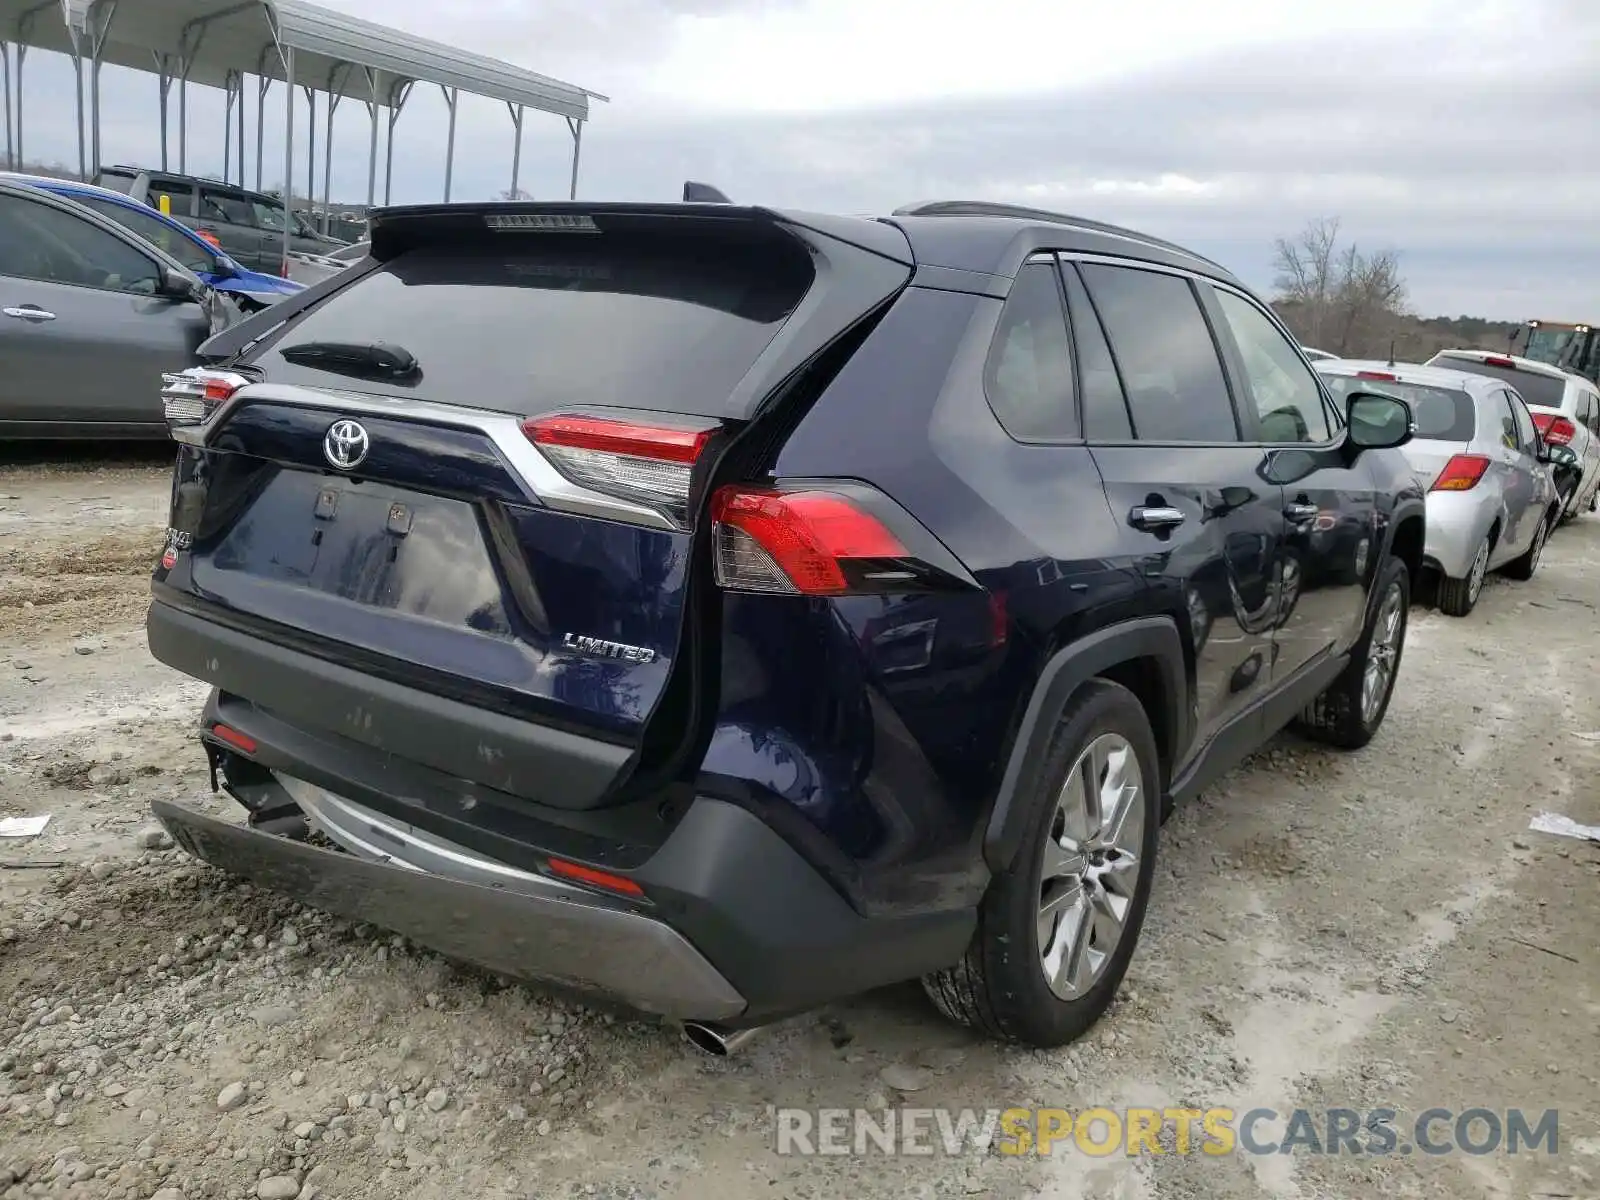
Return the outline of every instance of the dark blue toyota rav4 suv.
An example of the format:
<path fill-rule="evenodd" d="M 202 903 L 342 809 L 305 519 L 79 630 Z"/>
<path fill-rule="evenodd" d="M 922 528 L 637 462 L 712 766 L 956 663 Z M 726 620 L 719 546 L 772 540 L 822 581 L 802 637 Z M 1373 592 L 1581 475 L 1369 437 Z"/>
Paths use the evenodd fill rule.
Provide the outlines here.
<path fill-rule="evenodd" d="M 926 204 L 873 220 L 692 203 L 390 208 L 373 219 L 370 258 L 212 339 L 200 368 L 166 379 L 166 412 L 179 446 L 167 548 L 155 575 L 147 635 L 155 657 L 214 686 L 200 734 L 219 782 L 249 813 L 238 825 L 159 801 L 155 813 L 186 850 L 226 870 L 490 968 L 683 1021 L 702 1045 L 851 993 L 919 976 L 941 1010 L 998 1036 L 1044 1046 L 1075 1038 L 1106 1008 L 1136 947 L 1164 815 L 1291 721 L 1337 746 L 1361 747 L 1382 723 L 1401 659 L 1410 588 L 1424 544 L 1424 505 L 1397 447 L 1412 430 L 1404 402 L 1364 393 L 1341 412 L 1272 312 L 1216 264 L 1150 236 L 1049 212 L 967 203 Z"/>

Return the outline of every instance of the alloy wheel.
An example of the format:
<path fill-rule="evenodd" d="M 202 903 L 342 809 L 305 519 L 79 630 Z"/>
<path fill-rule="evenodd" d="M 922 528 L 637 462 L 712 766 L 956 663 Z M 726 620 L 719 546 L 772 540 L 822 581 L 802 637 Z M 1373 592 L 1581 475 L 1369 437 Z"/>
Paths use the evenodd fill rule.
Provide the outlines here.
<path fill-rule="evenodd" d="M 1052 992 L 1062 1000 L 1074 1000 L 1088 991 L 1100 977 L 1122 937 L 1139 878 L 1145 819 L 1144 785 L 1137 755 L 1126 738 L 1112 732 L 1096 736 L 1077 758 L 1060 791 L 1044 845 L 1037 924 L 1037 942 L 1041 969 Z"/>
<path fill-rule="evenodd" d="M 1394 682 L 1403 626 L 1403 595 L 1399 583 L 1394 583 L 1385 593 L 1375 618 L 1363 677 L 1361 699 L 1363 723 L 1369 724 L 1375 720 Z M 1487 543 L 1481 556 L 1487 558 Z M 1478 577 L 1481 584 L 1481 572 Z"/>

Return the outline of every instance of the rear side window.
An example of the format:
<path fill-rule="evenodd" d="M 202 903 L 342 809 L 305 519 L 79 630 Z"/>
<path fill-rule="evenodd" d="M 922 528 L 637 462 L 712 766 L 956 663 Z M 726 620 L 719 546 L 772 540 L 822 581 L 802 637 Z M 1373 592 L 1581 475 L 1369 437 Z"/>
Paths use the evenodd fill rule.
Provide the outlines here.
<path fill-rule="evenodd" d="M 147 182 L 146 201 L 151 207 L 160 210 L 160 196 L 165 195 L 170 199 L 170 215 L 191 217 L 195 214 L 196 191 L 193 183 L 153 178 Z"/>
<path fill-rule="evenodd" d="M 1472 440 L 1476 426 L 1474 402 L 1465 391 L 1390 381 L 1376 381 L 1323 371 L 1323 378 L 1339 407 L 1347 410 L 1349 395 L 1358 392 L 1380 393 L 1400 398 L 1410 405 L 1416 425 L 1415 437 L 1419 439 L 1465 442 Z M 1490 436 L 1498 436 L 1498 426 L 1485 432 Z"/>
<path fill-rule="evenodd" d="M 528 415 L 579 405 L 615 406 L 713 416 L 749 416 L 729 409 L 729 396 L 810 287 L 814 272 L 803 250 L 793 242 L 693 239 L 608 233 L 598 236 L 526 235 L 408 251 L 335 292 L 277 334 L 256 360 L 273 380 L 433 399 Z M 403 382 L 358 379 L 283 360 L 279 349 L 316 341 L 362 344 L 385 342 L 402 346 L 418 360 L 420 376 Z"/>
<path fill-rule="evenodd" d="M 1110 441 L 1131 439 L 1133 432 L 1125 396 L 1108 344 L 1083 284 L 1075 268 L 1067 264 L 1063 273 L 1077 354 L 1080 400 L 1085 438 Z"/>
<path fill-rule="evenodd" d="M 1079 267 L 1108 339 L 1128 399 L 1135 435 L 1143 440 L 1183 442 L 1237 442 L 1237 424 L 1218 353 L 1209 328 L 1189 282 L 1182 277 L 1150 271 L 1085 263 Z"/>
<path fill-rule="evenodd" d="M 1073 436 L 1072 421 L 1073 382 L 1071 345 L 1055 264 L 1030 263 L 1019 272 L 1005 302 L 986 364 L 984 390 L 998 419 L 1012 437 L 1024 441 L 1053 440 Z"/>
<path fill-rule="evenodd" d="M 1495 379 L 1514 387 L 1528 404 L 1535 407 L 1562 409 L 1566 385 L 1563 379 L 1510 367 L 1503 367 L 1474 358 L 1462 357 L 1441 353 L 1429 361 L 1429 365 Z"/>

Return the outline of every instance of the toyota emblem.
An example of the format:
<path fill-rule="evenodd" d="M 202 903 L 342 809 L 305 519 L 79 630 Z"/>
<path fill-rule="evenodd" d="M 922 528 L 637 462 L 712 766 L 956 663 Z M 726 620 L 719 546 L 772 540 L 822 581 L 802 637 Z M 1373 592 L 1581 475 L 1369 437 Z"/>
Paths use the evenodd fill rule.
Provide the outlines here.
<path fill-rule="evenodd" d="M 324 438 L 324 453 L 328 463 L 341 470 L 351 470 L 360 465 L 368 455 L 370 444 L 368 432 L 359 422 L 343 418 L 330 426 Z"/>

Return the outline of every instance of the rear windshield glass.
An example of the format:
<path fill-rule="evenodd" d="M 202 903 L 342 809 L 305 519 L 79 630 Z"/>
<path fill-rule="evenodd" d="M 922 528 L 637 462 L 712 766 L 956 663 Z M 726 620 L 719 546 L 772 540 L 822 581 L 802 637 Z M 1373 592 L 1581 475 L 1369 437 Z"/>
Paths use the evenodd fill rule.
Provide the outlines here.
<path fill-rule="evenodd" d="M 573 405 L 613 406 L 715 416 L 747 416 L 729 411 L 729 395 L 803 297 L 814 276 L 809 260 L 797 243 L 710 241 L 607 233 L 599 236 L 508 235 L 502 240 L 408 251 L 327 298 L 279 334 L 254 359 L 273 381 L 409 396 L 531 415 Z M 285 361 L 278 351 L 310 342 L 398 344 L 416 358 L 421 374 L 402 383 L 359 379 Z"/>
<path fill-rule="evenodd" d="M 1407 383 L 1364 379 L 1351 376 L 1322 373 L 1342 412 L 1349 396 L 1356 392 L 1371 392 L 1397 397 L 1410 403 L 1416 425 L 1415 438 L 1464 442 L 1473 440 L 1475 425 L 1473 402 L 1466 392 Z"/>
<path fill-rule="evenodd" d="M 1496 379 L 1511 385 L 1530 406 L 1558 409 L 1562 407 L 1565 390 L 1565 380 L 1529 371 L 1492 365 L 1477 359 L 1440 354 L 1430 361 L 1430 365 Z"/>

